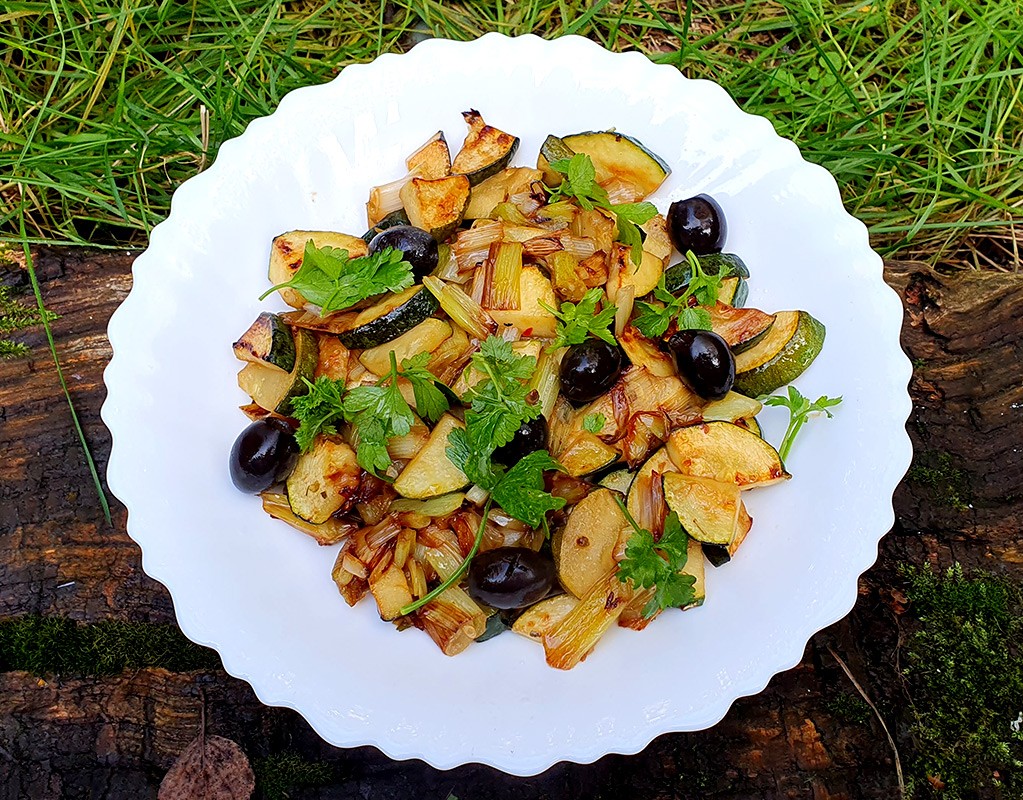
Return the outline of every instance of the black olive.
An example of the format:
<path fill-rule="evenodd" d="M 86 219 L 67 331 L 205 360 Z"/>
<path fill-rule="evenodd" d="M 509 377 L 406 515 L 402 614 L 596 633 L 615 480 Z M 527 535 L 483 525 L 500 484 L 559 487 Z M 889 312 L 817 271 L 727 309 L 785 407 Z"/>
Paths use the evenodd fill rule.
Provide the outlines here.
<path fill-rule="evenodd" d="M 673 202 L 670 206 L 667 216 L 668 233 L 674 247 L 683 254 L 690 250 L 696 255 L 701 255 L 720 252 L 724 244 L 727 230 L 725 219 L 721 208 L 713 198 L 702 194 L 695 197 Z"/>
<path fill-rule="evenodd" d="M 433 272 L 438 266 L 439 254 L 437 241 L 426 231 L 411 225 L 398 225 L 384 230 L 373 237 L 368 246 L 368 252 L 372 254 L 389 247 L 400 250 L 404 255 L 404 260 L 411 264 L 414 277 L 419 280 Z"/>
<path fill-rule="evenodd" d="M 560 371 L 560 382 L 561 392 L 571 403 L 582 404 L 595 399 L 605 393 L 616 383 L 623 366 L 622 353 L 620 349 L 602 340 L 591 339 L 579 344 L 571 346 L 562 361 Z"/>
<path fill-rule="evenodd" d="M 470 565 L 468 573 L 468 592 L 471 597 L 481 603 L 497 609 L 515 609 L 534 604 L 547 595 L 555 579 L 555 565 L 549 557 L 529 549 L 517 547 L 501 547 L 478 554 Z"/>
<path fill-rule="evenodd" d="M 299 448 L 291 428 L 285 421 L 273 417 L 253 422 L 236 439 L 230 454 L 230 472 L 233 483 L 240 490 L 247 493 L 258 493 L 287 477 L 293 469 L 298 458 Z"/>
<path fill-rule="evenodd" d="M 549 435 L 549 427 L 545 417 L 541 415 L 535 419 L 525 421 L 516 432 L 511 441 L 504 445 L 495 449 L 493 456 L 493 460 L 508 467 L 512 466 L 527 455 L 535 451 L 546 449 Z"/>
<path fill-rule="evenodd" d="M 667 343 L 674 355 L 680 375 L 698 395 L 707 400 L 722 399 L 730 390 L 735 380 L 735 359 L 725 340 L 713 331 L 687 329 L 677 332 L 669 338 Z"/>

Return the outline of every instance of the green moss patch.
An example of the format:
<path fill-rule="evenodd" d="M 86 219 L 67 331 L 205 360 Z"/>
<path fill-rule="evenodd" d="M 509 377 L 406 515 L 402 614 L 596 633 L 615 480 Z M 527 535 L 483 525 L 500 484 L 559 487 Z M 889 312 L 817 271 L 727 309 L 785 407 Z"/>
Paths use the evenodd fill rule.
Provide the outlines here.
<path fill-rule="evenodd" d="M 221 668 L 220 659 L 214 651 L 188 641 L 175 625 L 114 622 L 83 624 L 65 618 L 26 616 L 0 621 L 0 671 L 24 670 L 37 675 L 55 674 L 89 675 L 114 674 L 130 668 L 159 667 L 174 671 Z"/>
<path fill-rule="evenodd" d="M 295 789 L 326 786 L 336 779 L 335 771 L 330 765 L 320 762 L 307 760 L 295 752 L 285 752 L 253 760 L 252 765 L 256 777 L 257 795 L 269 800 L 285 800 L 290 797 L 289 792 Z"/>
<path fill-rule="evenodd" d="M 912 701 L 911 735 L 916 753 L 911 772 L 916 796 L 938 796 L 950 800 L 977 796 L 975 792 L 1000 787 L 1004 797 L 1023 797 L 1023 659 L 1023 619 L 1019 616 L 1023 607 L 1019 587 L 989 575 L 966 577 L 958 565 L 940 575 L 928 569 L 906 568 L 911 609 L 919 619 L 921 628 L 906 641 L 905 673 Z"/>
<path fill-rule="evenodd" d="M 958 466 L 955 459 L 951 454 L 944 452 L 927 451 L 915 457 L 913 465 L 906 474 L 909 480 L 929 488 L 935 500 L 960 511 L 968 510 L 971 496 L 968 474 Z"/>

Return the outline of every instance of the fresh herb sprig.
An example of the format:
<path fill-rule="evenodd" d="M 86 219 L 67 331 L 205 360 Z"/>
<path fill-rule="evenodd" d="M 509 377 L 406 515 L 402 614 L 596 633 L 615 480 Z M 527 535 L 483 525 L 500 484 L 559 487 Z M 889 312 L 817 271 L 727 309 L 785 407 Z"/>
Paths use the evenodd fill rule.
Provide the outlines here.
<path fill-rule="evenodd" d="M 578 304 L 570 302 L 563 302 L 557 311 L 541 301 L 540 305 L 556 317 L 556 336 L 548 349 L 553 350 L 566 346 L 580 344 L 592 335 L 614 346 L 618 343 L 609 329 L 618 308 L 608 302 L 601 288 L 597 287 L 587 291 Z M 603 309 L 595 314 L 597 306 L 603 302 Z"/>
<path fill-rule="evenodd" d="M 423 353 L 402 361 L 400 370 L 392 350 L 390 371 L 373 386 L 357 386 L 346 392 L 343 383 L 322 376 L 314 383 L 306 382 L 308 393 L 292 400 L 292 415 L 301 423 L 295 435 L 302 453 L 308 451 L 318 434 L 334 434 L 341 420 L 353 423 L 358 441 L 356 454 L 359 465 L 374 474 L 387 469 L 391 462 L 386 443 L 392 438 L 407 434 L 416 420 L 398 385 L 398 378 L 405 378 L 412 384 L 417 413 L 434 422 L 448 409 L 448 400 L 435 385 L 433 375 L 426 370 L 429 354 Z"/>
<path fill-rule="evenodd" d="M 486 520 L 492 506 L 495 502 L 508 514 L 536 528 L 546 525 L 546 512 L 563 508 L 566 502 L 563 498 L 555 497 L 544 491 L 543 472 L 550 470 L 559 470 L 563 468 L 544 449 L 527 455 L 500 477 L 487 500 L 472 548 L 461 564 L 445 581 L 421 598 L 399 609 L 401 615 L 409 614 L 431 601 L 460 580 L 478 551 L 486 525 Z"/>
<path fill-rule="evenodd" d="M 722 271 L 713 274 L 705 273 L 693 251 L 687 251 L 686 257 L 691 267 L 691 278 L 685 292 L 677 298 L 666 290 L 663 274 L 654 290 L 655 298 L 665 304 L 663 308 L 643 301 L 637 301 L 635 305 L 639 313 L 631 323 L 647 338 L 655 339 L 663 335 L 673 320 L 677 318 L 679 330 L 694 329 L 711 330 L 712 320 L 709 311 L 704 307 L 716 304 L 723 279 Z M 696 300 L 697 306 L 690 306 L 690 298 Z"/>
<path fill-rule="evenodd" d="M 606 423 L 606 418 L 604 414 L 596 412 L 584 416 L 582 424 L 583 429 L 594 434 L 599 434 L 603 429 Z"/>
<path fill-rule="evenodd" d="M 787 390 L 787 395 L 773 395 L 760 398 L 765 405 L 786 407 L 789 411 L 790 417 L 789 423 L 778 452 L 782 462 L 786 460 L 797 435 L 811 414 L 816 413 L 823 413 L 830 419 L 834 415 L 828 410 L 842 403 L 842 397 L 830 398 L 824 395 L 812 402 L 800 393 L 796 387 L 790 385 Z"/>
<path fill-rule="evenodd" d="M 262 294 L 259 299 L 264 299 L 274 291 L 284 288 L 293 289 L 309 302 L 320 307 L 322 315 L 345 309 L 362 300 L 386 292 L 398 292 L 413 285 L 411 265 L 403 259 L 402 251 L 392 248 L 386 248 L 367 256 L 351 259 L 347 250 L 328 247 L 318 248 L 310 239 L 306 244 L 301 265 L 290 280 L 272 287 Z"/>
<path fill-rule="evenodd" d="M 631 259 L 637 267 L 642 261 L 642 236 L 638 226 L 644 224 L 657 214 L 656 206 L 648 202 L 617 204 L 611 204 L 606 190 L 596 182 L 596 172 L 590 156 L 579 152 L 570 158 L 556 160 L 550 164 L 551 168 L 563 175 L 562 183 L 551 190 L 550 203 L 568 197 L 574 198 L 583 209 L 603 208 L 615 214 L 618 231 L 618 240 L 631 247 Z"/>
<path fill-rule="evenodd" d="M 684 607 L 695 600 L 695 577 L 681 572 L 688 560 L 688 537 L 675 512 L 671 512 L 665 521 L 663 533 L 659 540 L 655 540 L 651 532 L 639 526 L 617 494 L 614 498 L 634 531 L 626 546 L 625 557 L 619 564 L 618 577 L 623 582 L 631 580 L 634 586 L 641 588 L 654 588 L 654 594 L 642 611 L 644 617 L 649 618 L 668 607 Z"/>

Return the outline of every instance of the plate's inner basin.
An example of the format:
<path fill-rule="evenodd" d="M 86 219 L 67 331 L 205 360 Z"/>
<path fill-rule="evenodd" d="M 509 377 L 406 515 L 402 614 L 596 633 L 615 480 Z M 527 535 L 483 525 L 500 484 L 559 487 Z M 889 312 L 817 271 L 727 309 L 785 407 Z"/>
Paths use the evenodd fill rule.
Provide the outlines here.
<path fill-rule="evenodd" d="M 745 115 L 713 83 L 688 81 L 635 55 L 614 56 L 587 42 L 488 37 L 471 44 L 436 42 L 344 72 L 335 83 L 290 94 L 272 117 L 253 123 L 243 137 L 224 146 L 214 167 L 178 190 L 170 219 L 154 231 L 151 247 L 137 262 L 135 289 L 110 326 L 116 355 L 107 377 L 111 395 L 103 412 L 116 438 L 109 483 L 131 510 L 130 531 L 143 547 L 146 570 L 171 588 L 182 628 L 195 640 L 217 646 L 229 671 L 248 679 L 265 702 L 296 707 L 328 740 L 345 745 L 373 743 L 397 757 L 420 756 L 443 768 L 475 759 L 526 775 L 561 759 L 590 760 L 610 751 L 633 753 L 659 732 L 713 725 L 736 697 L 759 690 L 774 672 L 798 661 L 809 634 L 845 614 L 855 598 L 856 577 L 870 563 L 891 520 L 891 492 L 909 461 L 905 433 L 907 364 L 897 345 L 901 308 L 883 284 L 862 225 L 845 214 L 832 177 L 801 160 L 794 145 L 777 137 L 766 120 Z M 751 270 L 749 305 L 771 311 L 805 308 L 828 327 L 824 352 L 796 384 L 806 396 L 844 396 L 834 420 L 808 422 L 786 465 L 794 480 L 744 495 L 755 526 L 733 562 L 707 573 L 707 603 L 697 610 L 665 613 L 642 633 L 614 628 L 585 663 L 567 674 L 546 667 L 540 646 L 507 634 L 449 659 L 415 629 L 400 633 L 378 619 L 372 602 L 347 608 L 329 577 L 337 547 L 323 548 L 264 513 L 257 499 L 239 494 L 228 479 L 227 454 L 245 422 L 231 344 L 260 311 L 284 308 L 275 296 L 261 303 L 271 238 L 287 230 L 320 229 L 362 234 L 369 188 L 403 175 L 405 156 L 441 128 L 455 150 L 465 131 L 460 112 L 471 108 L 522 140 L 515 164 L 532 165 L 545 135 L 612 128 L 635 135 L 674 170 L 652 200 L 663 213 L 672 200 L 705 192 L 719 200 L 728 221 L 727 251 L 740 254 Z M 760 417 L 767 440 L 778 445 L 787 421 L 785 410 L 766 408 Z"/>

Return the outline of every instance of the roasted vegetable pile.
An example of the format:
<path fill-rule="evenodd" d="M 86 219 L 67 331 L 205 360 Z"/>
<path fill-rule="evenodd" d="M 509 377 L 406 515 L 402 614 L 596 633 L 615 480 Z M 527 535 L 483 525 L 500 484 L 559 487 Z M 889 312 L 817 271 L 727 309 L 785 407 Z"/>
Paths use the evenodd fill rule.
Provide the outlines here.
<path fill-rule="evenodd" d="M 729 561 L 753 526 L 742 493 L 789 478 L 778 452 L 759 435 L 760 398 L 795 379 L 821 351 L 825 328 L 805 310 L 767 312 L 746 306 L 749 272 L 740 256 L 725 252 L 728 226 L 719 203 L 704 195 L 674 201 L 663 216 L 646 198 L 668 177 L 668 165 L 633 138 L 612 131 L 546 137 L 533 167 L 511 167 L 520 141 L 469 111 L 465 143 L 452 159 L 443 132 L 433 136 L 406 160 L 406 177 L 372 189 L 367 207 L 369 229 L 361 236 L 325 231 L 290 231 L 272 241 L 268 280 L 291 312 L 262 313 L 234 345 L 250 421 L 230 455 L 231 476 L 239 490 L 260 494 L 266 512 L 327 545 L 340 545 L 332 575 L 344 600 L 352 605 L 371 593 L 383 620 L 423 630 L 450 656 L 507 628 L 542 644 L 549 665 L 566 670 L 584 659 L 611 625 L 641 629 L 666 608 L 695 608 L 704 602 L 704 564 Z"/>

